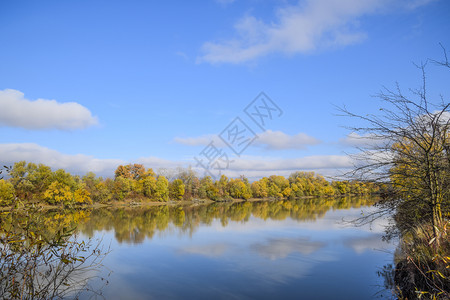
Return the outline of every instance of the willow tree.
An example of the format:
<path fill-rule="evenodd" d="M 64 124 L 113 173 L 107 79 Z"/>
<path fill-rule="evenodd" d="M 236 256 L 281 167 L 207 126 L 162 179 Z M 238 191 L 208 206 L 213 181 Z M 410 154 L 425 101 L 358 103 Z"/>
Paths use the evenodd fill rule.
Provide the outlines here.
<path fill-rule="evenodd" d="M 377 95 L 383 104 L 377 114 L 358 114 L 351 112 L 345 107 L 340 109 L 343 115 L 358 119 L 362 126 L 349 127 L 354 132 L 353 136 L 361 139 L 358 153 L 352 156 L 355 160 L 355 167 L 351 173 L 351 177 L 371 181 L 389 183 L 391 187 L 390 191 L 378 205 L 381 209 L 376 214 L 394 213 L 398 229 L 404 233 L 421 224 L 431 224 L 433 240 L 429 241 L 439 247 L 439 234 L 438 229 L 449 215 L 450 207 L 450 103 L 441 96 L 438 101 L 431 101 L 427 93 L 426 74 L 427 62 L 417 66 L 422 74 L 422 85 L 419 89 L 410 90 L 409 97 L 403 93 L 398 84 L 394 90 L 385 88 L 381 93 Z M 444 61 L 431 63 L 450 68 L 446 55 Z M 378 215 L 371 215 L 370 220 Z"/>

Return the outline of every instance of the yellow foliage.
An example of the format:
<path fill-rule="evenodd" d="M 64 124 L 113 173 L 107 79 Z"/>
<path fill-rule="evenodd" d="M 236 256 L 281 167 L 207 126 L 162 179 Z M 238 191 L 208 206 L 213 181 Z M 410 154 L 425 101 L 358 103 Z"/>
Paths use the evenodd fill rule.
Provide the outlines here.
<path fill-rule="evenodd" d="M 9 182 L 2 179 L 0 179 L 0 206 L 6 206 L 11 204 L 15 197 L 15 193 L 13 185 Z"/>
<path fill-rule="evenodd" d="M 287 187 L 283 190 L 283 191 L 282 193 L 285 198 L 286 196 L 286 198 L 290 196 L 292 191 L 291 188 Z"/>
<path fill-rule="evenodd" d="M 44 193 L 44 198 L 47 202 L 51 204 L 64 203 L 70 203 L 73 198 L 73 194 L 70 189 L 70 187 L 64 184 L 54 181 L 48 188 Z"/>
<path fill-rule="evenodd" d="M 92 201 L 90 197 L 90 193 L 85 189 L 77 189 L 74 193 L 74 199 L 75 203 L 86 204 L 92 204 Z"/>

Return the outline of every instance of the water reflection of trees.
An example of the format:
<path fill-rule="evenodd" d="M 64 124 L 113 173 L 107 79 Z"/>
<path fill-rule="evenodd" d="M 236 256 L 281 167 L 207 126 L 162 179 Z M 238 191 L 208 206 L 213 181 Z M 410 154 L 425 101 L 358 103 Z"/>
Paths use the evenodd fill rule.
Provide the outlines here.
<path fill-rule="evenodd" d="M 97 293 L 101 291 L 92 289 L 88 285 L 89 280 L 97 276 L 96 273 L 101 266 L 101 261 L 108 251 L 102 251 L 101 241 L 96 242 L 92 240 L 78 241 L 74 232 L 76 225 L 86 220 L 89 211 L 78 211 L 70 212 L 64 211 L 44 212 L 31 208 L 29 209 L 16 209 L 1 212 L 0 221 L 0 299 L 61 299 L 67 297 L 76 297 L 80 292 Z"/>
<path fill-rule="evenodd" d="M 106 230 L 107 231 L 114 230 L 116 240 L 121 243 L 141 243 L 146 238 L 152 238 L 155 234 L 162 235 L 177 232 L 182 235 L 192 235 L 201 224 L 210 225 L 217 219 L 225 227 L 230 221 L 237 222 L 247 222 L 252 217 L 264 220 L 282 220 L 289 219 L 300 221 L 313 221 L 323 217 L 329 209 L 341 209 L 356 208 L 373 204 L 373 198 L 356 197 L 348 198 L 313 198 L 278 201 L 266 201 L 231 203 L 213 203 L 208 205 L 174 206 L 157 206 L 133 208 L 110 208 L 93 210 L 86 221 L 79 223 L 79 229 L 85 234 L 92 237 L 96 231 Z"/>

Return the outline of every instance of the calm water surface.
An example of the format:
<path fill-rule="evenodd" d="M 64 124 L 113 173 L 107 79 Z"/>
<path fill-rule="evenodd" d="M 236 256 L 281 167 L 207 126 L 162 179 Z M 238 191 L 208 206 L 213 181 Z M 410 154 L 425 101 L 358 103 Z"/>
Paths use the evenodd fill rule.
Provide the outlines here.
<path fill-rule="evenodd" d="M 390 292 L 384 289 L 384 280 L 376 274 L 383 266 L 393 262 L 394 245 L 382 242 L 383 225 L 381 221 L 369 227 L 353 227 L 344 225 L 342 220 L 360 217 L 362 211 L 370 211 L 368 200 L 358 199 L 329 200 L 325 199 L 287 201 L 200 205 L 180 208 L 163 206 L 159 207 L 94 210 L 80 228 L 82 237 L 102 238 L 105 245 L 111 245 L 111 252 L 104 260 L 103 276 L 112 271 L 108 279 L 110 283 L 101 290 L 106 299 L 372 299 L 389 296 Z M 94 286 L 99 286 L 101 282 L 92 282 Z"/>

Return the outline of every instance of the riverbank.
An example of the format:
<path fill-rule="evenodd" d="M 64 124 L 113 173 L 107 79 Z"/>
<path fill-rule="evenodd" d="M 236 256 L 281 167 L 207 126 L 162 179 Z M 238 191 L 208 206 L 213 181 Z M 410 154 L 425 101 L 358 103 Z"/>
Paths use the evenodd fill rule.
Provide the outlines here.
<path fill-rule="evenodd" d="M 201 205 L 205 205 L 215 203 L 231 203 L 229 204 L 248 202 L 268 202 L 307 199 L 316 199 L 320 198 L 335 199 L 351 197 L 356 197 L 373 198 L 375 203 L 379 195 L 378 194 L 372 195 L 352 195 L 329 196 L 306 196 L 290 198 L 278 198 L 268 197 L 264 198 L 232 199 L 232 198 L 217 200 L 203 199 L 181 200 L 170 200 L 165 202 L 157 201 L 141 201 L 138 199 L 128 199 L 120 201 L 115 201 L 108 203 L 98 203 L 79 205 L 68 206 L 58 205 L 51 205 L 37 201 L 29 202 L 25 204 L 21 203 L 15 206 L 10 206 L 0 207 L 0 211 L 8 211 L 14 209 L 23 209 L 31 207 L 44 210 L 73 209 L 91 209 L 123 207 L 141 207 L 164 206 L 180 206 Z"/>
<path fill-rule="evenodd" d="M 394 275 L 394 280 L 399 298 L 402 299 L 419 299 L 422 297 L 426 299 L 450 299 L 450 220 L 437 227 L 439 233 L 438 238 L 438 242 L 434 244 L 435 239 L 429 233 L 433 231 L 431 225 L 427 224 L 421 225 L 415 228 L 412 234 L 408 234 L 403 237 L 399 247 Z"/>

